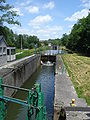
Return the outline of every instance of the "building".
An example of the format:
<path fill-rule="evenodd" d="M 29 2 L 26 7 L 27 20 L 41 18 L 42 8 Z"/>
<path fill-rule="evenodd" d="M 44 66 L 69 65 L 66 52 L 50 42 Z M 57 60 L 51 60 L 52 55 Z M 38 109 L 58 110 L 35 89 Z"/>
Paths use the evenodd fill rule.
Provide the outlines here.
<path fill-rule="evenodd" d="M 7 47 L 7 59 L 8 63 L 10 61 L 16 60 L 16 53 L 15 55 L 16 51 L 16 48 L 14 47 Z"/>
<path fill-rule="evenodd" d="M 0 34 L 0 66 L 5 65 L 7 62 L 7 44 L 4 37 L 2 37 L 4 36 Z"/>

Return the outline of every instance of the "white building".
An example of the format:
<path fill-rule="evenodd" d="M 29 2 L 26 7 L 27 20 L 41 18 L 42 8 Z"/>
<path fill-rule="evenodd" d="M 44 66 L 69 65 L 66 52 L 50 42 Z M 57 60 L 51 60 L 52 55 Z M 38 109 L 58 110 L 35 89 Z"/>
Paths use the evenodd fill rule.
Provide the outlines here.
<path fill-rule="evenodd" d="M 16 60 L 16 53 L 15 55 L 16 51 L 16 48 L 14 47 L 7 47 L 7 61 L 11 61 Z"/>

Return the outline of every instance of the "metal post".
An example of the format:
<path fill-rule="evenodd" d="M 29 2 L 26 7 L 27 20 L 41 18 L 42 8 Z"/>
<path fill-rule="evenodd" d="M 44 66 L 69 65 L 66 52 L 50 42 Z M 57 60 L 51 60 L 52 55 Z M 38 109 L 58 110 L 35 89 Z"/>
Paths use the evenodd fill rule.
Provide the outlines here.
<path fill-rule="evenodd" d="M 31 114 L 32 116 L 31 109 L 31 98 L 30 100 L 31 96 L 31 91 L 29 91 L 28 96 L 28 103 L 27 116 L 27 120 L 31 120 Z"/>
<path fill-rule="evenodd" d="M 41 92 L 38 94 L 38 109 L 36 111 L 36 120 L 43 120 L 43 96 Z"/>
<path fill-rule="evenodd" d="M 46 107 L 44 107 L 43 112 L 43 120 L 46 120 L 46 113 L 47 115 L 46 111 Z"/>
<path fill-rule="evenodd" d="M 22 34 L 21 36 L 21 51 L 22 49 Z"/>
<path fill-rule="evenodd" d="M 38 84 L 35 85 L 34 89 L 31 89 L 34 91 L 32 91 L 28 89 L 20 88 L 12 86 L 2 84 L 2 78 L 0 78 L 0 120 L 4 120 L 5 118 L 5 112 L 6 114 L 5 107 L 5 103 L 3 102 L 7 101 L 11 101 L 28 107 L 27 110 L 27 120 L 32 120 L 32 117 L 35 117 L 36 119 L 37 120 L 46 120 L 46 108 L 44 108 L 44 98 L 42 93 L 41 92 L 41 83 L 40 85 Z M 12 98 L 5 96 L 4 95 L 4 87 L 8 87 L 9 88 L 22 90 L 28 92 L 28 101 L 23 101 L 18 99 Z M 34 112 L 36 112 L 36 116 L 35 116 Z"/>
<path fill-rule="evenodd" d="M 37 54 L 37 44 L 35 44 L 35 54 Z"/>
<path fill-rule="evenodd" d="M 38 96 L 38 100 L 37 107 L 38 109 L 36 111 L 36 120 L 43 120 L 44 118 L 44 114 L 43 113 L 44 109 L 43 111 L 44 105 L 44 101 L 43 94 L 41 92 L 41 85 L 37 85 L 36 88 L 37 88 Z"/>
<path fill-rule="evenodd" d="M 5 110 L 4 101 L 2 100 L 0 100 L 0 120 L 4 120 L 5 116 Z M 1 87 L 2 83 L 2 78 L 0 78 L 0 96 L 3 97 L 4 92 L 2 86 Z"/>

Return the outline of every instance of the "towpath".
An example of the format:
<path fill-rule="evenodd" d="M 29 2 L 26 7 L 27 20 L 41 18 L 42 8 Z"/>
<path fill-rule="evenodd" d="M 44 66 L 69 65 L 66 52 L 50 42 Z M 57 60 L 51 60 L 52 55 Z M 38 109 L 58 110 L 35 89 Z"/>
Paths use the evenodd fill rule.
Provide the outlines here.
<path fill-rule="evenodd" d="M 73 86 L 72 82 L 69 77 L 65 68 L 63 62 L 61 58 L 61 56 L 57 56 L 56 64 L 56 68 L 55 83 L 55 91 L 54 106 L 54 120 L 58 120 L 58 113 L 61 106 L 70 106 L 70 105 L 72 101 L 72 99 L 75 99 L 75 105 L 81 107 L 86 107 L 87 105 L 84 99 L 82 99 L 78 98 L 77 94 Z M 85 112 L 67 112 L 67 120 L 90 120 L 90 117 L 87 116 Z"/>

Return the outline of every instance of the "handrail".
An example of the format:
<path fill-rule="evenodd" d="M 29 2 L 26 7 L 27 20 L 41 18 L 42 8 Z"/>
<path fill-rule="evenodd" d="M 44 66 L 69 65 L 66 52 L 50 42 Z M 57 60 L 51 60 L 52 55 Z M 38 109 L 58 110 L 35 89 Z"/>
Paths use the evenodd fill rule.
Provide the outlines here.
<path fill-rule="evenodd" d="M 35 117 L 36 119 L 37 120 L 46 120 L 46 108 L 44 106 L 44 102 L 43 95 L 41 91 L 41 85 L 37 84 L 36 84 L 34 88 L 30 90 L 25 88 L 21 88 L 14 86 L 2 84 L 2 78 L 0 78 L 0 120 L 4 120 L 5 118 L 5 110 L 6 112 L 5 108 L 5 104 L 9 101 L 22 105 L 27 106 L 27 120 L 31 120 L 31 118 L 34 113 L 33 114 L 35 108 L 36 115 Z M 4 95 L 4 87 L 5 87 L 9 88 L 23 91 L 28 92 L 28 97 L 27 101 L 22 100 L 18 99 L 5 96 Z"/>
<path fill-rule="evenodd" d="M 14 89 L 15 89 L 28 92 L 31 91 L 29 89 L 17 87 L 18 86 L 14 86 L 3 84 L 0 86 L 9 88 Z"/>

